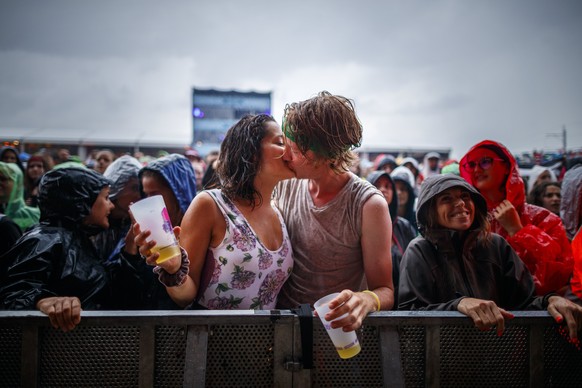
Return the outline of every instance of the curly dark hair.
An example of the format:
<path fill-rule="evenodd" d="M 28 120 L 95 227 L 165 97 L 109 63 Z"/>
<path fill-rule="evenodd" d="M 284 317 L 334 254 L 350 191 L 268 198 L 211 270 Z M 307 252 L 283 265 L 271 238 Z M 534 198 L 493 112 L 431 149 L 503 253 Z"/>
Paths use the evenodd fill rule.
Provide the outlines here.
<path fill-rule="evenodd" d="M 262 204 L 263 198 L 254 186 L 254 180 L 259 170 L 262 154 L 261 143 L 266 133 L 266 122 L 276 122 L 272 116 L 264 114 L 258 115 L 245 115 L 228 130 L 222 143 L 219 155 L 217 171 L 220 181 L 222 193 L 232 200 L 236 198 L 248 201 L 254 209 L 258 198 L 258 205 Z"/>
<path fill-rule="evenodd" d="M 302 154 L 306 154 L 308 150 L 312 150 L 317 156 L 330 163 L 330 167 L 338 174 L 347 171 L 358 158 L 352 151 L 361 145 L 362 137 L 362 126 L 356 114 L 353 101 L 345 97 L 332 94 L 326 91 L 322 91 L 317 96 L 307 100 L 286 105 L 283 118 L 283 131 L 286 137 L 295 142 Z"/>

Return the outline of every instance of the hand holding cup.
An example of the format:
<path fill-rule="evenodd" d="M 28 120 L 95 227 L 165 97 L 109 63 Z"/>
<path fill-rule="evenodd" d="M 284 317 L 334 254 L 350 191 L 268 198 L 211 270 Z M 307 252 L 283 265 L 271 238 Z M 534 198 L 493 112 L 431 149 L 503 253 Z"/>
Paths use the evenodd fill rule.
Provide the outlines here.
<path fill-rule="evenodd" d="M 175 228 L 172 228 L 171 222 L 162 195 L 156 195 L 141 200 L 130 205 L 131 214 L 136 222 L 133 227 L 133 231 L 135 236 L 135 242 L 139 247 L 139 251 L 142 256 L 146 257 L 146 262 L 151 265 L 155 264 L 159 265 L 166 261 L 173 259 L 180 262 L 180 249 L 176 235 Z"/>

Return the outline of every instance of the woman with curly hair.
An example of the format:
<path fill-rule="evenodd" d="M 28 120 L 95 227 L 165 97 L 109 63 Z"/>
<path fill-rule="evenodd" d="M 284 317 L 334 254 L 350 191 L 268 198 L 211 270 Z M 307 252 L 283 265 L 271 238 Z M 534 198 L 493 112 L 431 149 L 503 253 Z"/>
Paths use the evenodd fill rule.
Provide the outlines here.
<path fill-rule="evenodd" d="M 285 145 L 282 130 L 270 115 L 246 115 L 229 129 L 221 146 L 217 172 L 220 179 L 220 189 L 207 190 L 199 194 L 192 202 L 182 220 L 181 228 L 174 228 L 183 249 L 181 260 L 177 258 L 159 264 L 155 270 L 174 302 L 184 307 L 215 309 L 271 309 L 275 307 L 279 290 L 290 274 L 292 267 L 292 251 L 286 228 L 281 215 L 271 202 L 271 194 L 276 184 L 282 180 L 292 178 L 294 174 L 283 159 Z M 150 252 L 156 241 L 145 242 L 150 231 L 140 232 L 138 224 L 134 228 L 140 252 L 150 264 L 154 264 L 158 254 Z"/>

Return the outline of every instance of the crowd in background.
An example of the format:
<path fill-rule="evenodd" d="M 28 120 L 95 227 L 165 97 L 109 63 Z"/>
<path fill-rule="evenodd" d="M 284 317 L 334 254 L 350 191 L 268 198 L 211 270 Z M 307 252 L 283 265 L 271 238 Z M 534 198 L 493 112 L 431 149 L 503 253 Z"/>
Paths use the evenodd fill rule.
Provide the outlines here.
<path fill-rule="evenodd" d="M 343 294 L 347 306 L 350 299 L 371 307 L 358 316 L 359 323 L 342 324 L 355 329 L 370 310 L 400 309 L 457 310 L 474 319 L 476 326 L 484 329 L 495 325 L 503 333 L 503 321 L 511 315 L 504 309 L 547 308 L 561 313 L 569 308 L 564 299 L 580 304 L 582 297 L 582 159 L 566 159 L 551 168 L 538 165 L 524 170 L 510 151 L 500 143 L 486 140 L 473 146 L 460 160 L 443 160 L 437 152 L 428 152 L 422 161 L 384 154 L 367 163 L 350 152 L 339 166 L 333 162 L 323 168 L 316 163 L 303 177 L 316 183 L 291 188 L 278 181 L 298 176 L 299 167 L 287 171 L 296 155 L 318 155 L 321 147 L 334 147 L 318 138 L 318 142 L 300 145 L 301 135 L 287 122 L 282 132 L 267 115 L 256 123 L 240 121 L 228 135 L 236 139 L 237 131 L 252 131 L 256 134 L 241 138 L 228 149 L 229 155 L 217 151 L 203 156 L 192 148 L 182 154 L 164 154 L 156 158 L 143 158 L 143 155 L 117 155 L 108 149 L 97 150 L 84 162 L 64 148 L 23 158 L 14 146 L 0 149 L 0 309 L 39 309 L 50 316 L 54 326 L 68 331 L 78 323 L 78 313 L 66 319 L 54 312 L 66 309 L 270 308 L 277 306 L 276 296 L 283 283 L 309 280 L 292 276 L 291 247 L 281 248 L 281 239 L 259 238 L 260 228 L 279 229 L 284 247 L 291 242 L 297 256 L 303 248 L 294 238 L 299 233 L 286 204 L 300 200 L 291 196 L 326 189 L 316 172 L 321 168 L 343 177 L 337 192 L 345 185 L 367 193 L 361 204 L 378 194 L 385 200 L 391 223 L 387 246 L 391 254 L 391 272 L 357 300 L 352 293 Z M 152 271 L 155 259 L 146 242 L 147 233 L 133 225 L 128 206 L 142 198 L 158 194 L 164 197 L 172 225 L 181 226 L 196 236 L 205 236 L 203 247 L 183 233 L 182 259 Z M 256 254 L 258 271 L 274 266 L 269 294 L 262 279 L 249 278 L 251 272 L 232 261 L 226 265 L 231 256 L 247 264 Z M 236 156 L 236 147 L 265 147 L 263 140 L 273 138 L 271 146 L 280 154 L 264 162 L 264 151 Z M 240 291 L 255 281 L 258 295 L 242 305 Z M 187 287 L 206 287 L 202 298 L 196 294 L 201 290 L 177 292 L 177 286 L 191 283 L 192 268 L 196 268 L 194 284 Z M 360 142 L 358 136 L 323 159 L 337 161 L 338 156 Z M 275 199 L 283 214 L 271 207 L 270 198 L 253 199 L 256 192 Z M 71 273 L 62 268 L 77 267 L 79 255 L 92 258 Z M 228 268 L 231 283 L 221 281 L 219 268 Z M 297 295 L 283 289 L 283 295 L 294 303 Z M 209 259 L 220 264 L 209 272 L 205 269 Z M 357 238 L 369 225 L 354 226 Z M 245 244 L 252 242 L 254 250 L 237 252 Z M 71 298 L 68 287 L 76 288 L 79 298 Z M 368 212 L 356 213 L 354 224 Z M 200 225 L 202 219 L 213 219 L 212 224 Z M 241 181 L 254 178 L 242 189 Z M 223 210 L 213 214 L 215 204 Z M 197 194 L 206 191 L 205 201 Z M 58 265 L 50 257 L 59 257 Z"/>

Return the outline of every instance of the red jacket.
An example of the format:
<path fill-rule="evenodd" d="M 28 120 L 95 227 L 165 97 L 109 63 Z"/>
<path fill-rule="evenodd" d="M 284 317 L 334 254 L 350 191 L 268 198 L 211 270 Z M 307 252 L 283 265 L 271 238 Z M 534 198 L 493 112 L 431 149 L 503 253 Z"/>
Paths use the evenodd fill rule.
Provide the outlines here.
<path fill-rule="evenodd" d="M 484 140 L 471 148 L 461 160 L 460 166 L 464 166 L 468 156 L 475 150 L 485 145 L 494 146 L 498 148 L 505 154 L 511 165 L 510 172 L 506 182 L 506 199 L 510 201 L 519 214 L 523 228 L 514 235 L 510 237 L 506 230 L 496 221 L 491 212 L 499 203 L 487 202 L 492 231 L 504 237 L 533 274 L 537 294 L 542 295 L 557 291 L 568 284 L 572 274 L 574 262 L 571 246 L 560 218 L 546 209 L 525 202 L 525 189 L 523 181 L 519 173 L 517 164 L 513 156 L 502 144 L 488 140 Z M 462 177 L 474 186 L 471 175 L 461 167 L 460 172 Z"/>

